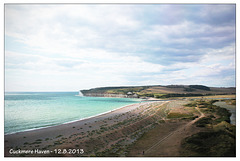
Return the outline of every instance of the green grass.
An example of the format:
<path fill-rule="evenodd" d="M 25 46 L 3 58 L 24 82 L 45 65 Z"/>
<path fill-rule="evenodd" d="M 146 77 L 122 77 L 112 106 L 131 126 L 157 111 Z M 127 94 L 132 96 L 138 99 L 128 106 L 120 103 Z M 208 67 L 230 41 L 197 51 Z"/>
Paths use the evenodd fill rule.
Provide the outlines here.
<path fill-rule="evenodd" d="M 42 141 L 42 139 L 38 139 L 35 141 Z"/>
<path fill-rule="evenodd" d="M 212 120 L 213 119 L 204 117 L 198 120 L 198 121 L 194 123 L 197 127 L 206 127 L 207 124 L 211 124 L 212 122 Z"/>
<path fill-rule="evenodd" d="M 39 141 L 36 141 L 32 143 L 30 144 L 41 144 L 43 142 Z"/>
<path fill-rule="evenodd" d="M 198 105 L 202 105 L 202 110 L 206 116 L 198 120 L 195 124 L 197 127 L 201 127 L 206 128 L 207 132 L 200 132 L 193 135 L 184 139 L 181 144 L 181 149 L 180 154 L 183 156 L 207 156 L 218 157 L 223 156 L 228 157 L 232 157 L 236 156 L 236 126 L 229 123 L 231 114 L 227 109 L 223 108 L 213 105 L 216 100 L 212 100 L 210 101 L 200 101 L 196 102 Z"/>
<path fill-rule="evenodd" d="M 225 101 L 227 104 L 232 105 L 236 105 L 236 99 L 231 99 L 229 100 L 222 100 Z"/>
<path fill-rule="evenodd" d="M 58 138 L 64 135 L 59 135 L 55 138 Z"/>
<path fill-rule="evenodd" d="M 220 130 L 221 131 L 213 132 L 215 131 L 207 132 L 200 132 L 187 138 L 182 142 L 181 155 L 184 156 L 208 156 L 217 157 L 219 156 L 232 157 L 236 156 L 236 139 L 234 135 L 228 133 L 228 132 Z"/>
<path fill-rule="evenodd" d="M 198 104 L 194 101 L 190 103 L 189 103 L 183 106 L 190 107 L 196 107 L 197 105 Z"/>
<path fill-rule="evenodd" d="M 165 123 L 165 121 L 164 120 L 160 120 L 157 122 L 161 123 Z"/>

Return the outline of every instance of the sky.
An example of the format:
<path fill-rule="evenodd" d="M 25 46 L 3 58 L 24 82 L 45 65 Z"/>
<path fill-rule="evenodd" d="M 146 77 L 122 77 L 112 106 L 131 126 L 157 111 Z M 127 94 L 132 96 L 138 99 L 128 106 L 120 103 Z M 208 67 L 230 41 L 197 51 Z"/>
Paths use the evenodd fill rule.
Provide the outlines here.
<path fill-rule="evenodd" d="M 235 64 L 236 14 L 235 5 L 231 4 L 119 4 L 54 4 L 5 4 L 5 91 L 77 91 L 81 89 L 110 86 L 159 85 L 183 84 L 188 85 L 199 84 L 214 87 L 235 87 Z"/>

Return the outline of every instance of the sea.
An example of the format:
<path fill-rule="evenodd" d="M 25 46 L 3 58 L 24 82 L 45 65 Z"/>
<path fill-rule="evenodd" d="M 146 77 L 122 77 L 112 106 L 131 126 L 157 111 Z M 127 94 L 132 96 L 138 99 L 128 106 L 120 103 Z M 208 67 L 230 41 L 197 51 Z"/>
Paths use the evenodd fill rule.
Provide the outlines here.
<path fill-rule="evenodd" d="M 140 99 L 130 98 L 117 98 L 95 97 L 85 97 L 77 92 L 5 92 L 4 101 L 4 134 L 8 134 L 26 131 L 58 125 L 75 121 L 91 117 L 105 113 L 124 106 L 137 103 L 141 101 Z"/>

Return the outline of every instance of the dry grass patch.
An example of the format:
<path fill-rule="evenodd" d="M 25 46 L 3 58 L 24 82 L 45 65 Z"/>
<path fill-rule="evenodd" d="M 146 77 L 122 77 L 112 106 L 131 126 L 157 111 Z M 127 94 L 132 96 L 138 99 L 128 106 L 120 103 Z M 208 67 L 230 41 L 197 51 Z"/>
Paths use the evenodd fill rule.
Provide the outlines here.
<path fill-rule="evenodd" d="M 192 113 L 188 114 L 190 113 L 180 113 L 173 112 L 169 113 L 167 117 L 168 119 L 181 118 L 186 118 L 191 117 L 194 115 Z"/>

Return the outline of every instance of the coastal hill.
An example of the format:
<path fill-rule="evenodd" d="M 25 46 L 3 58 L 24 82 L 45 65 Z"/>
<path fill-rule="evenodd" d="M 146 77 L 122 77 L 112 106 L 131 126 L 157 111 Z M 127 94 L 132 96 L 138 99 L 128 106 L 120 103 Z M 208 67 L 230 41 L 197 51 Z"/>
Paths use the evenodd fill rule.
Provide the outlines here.
<path fill-rule="evenodd" d="M 234 87 L 209 87 L 202 85 L 165 85 L 167 86 L 159 85 L 154 85 L 152 86 L 131 86 L 109 87 L 104 87 L 94 88 L 87 90 L 81 90 L 84 96 L 103 97 L 126 97 L 130 98 L 149 97 L 161 98 L 180 97 L 196 96 L 217 95 L 225 95 L 236 94 L 236 88 Z"/>

